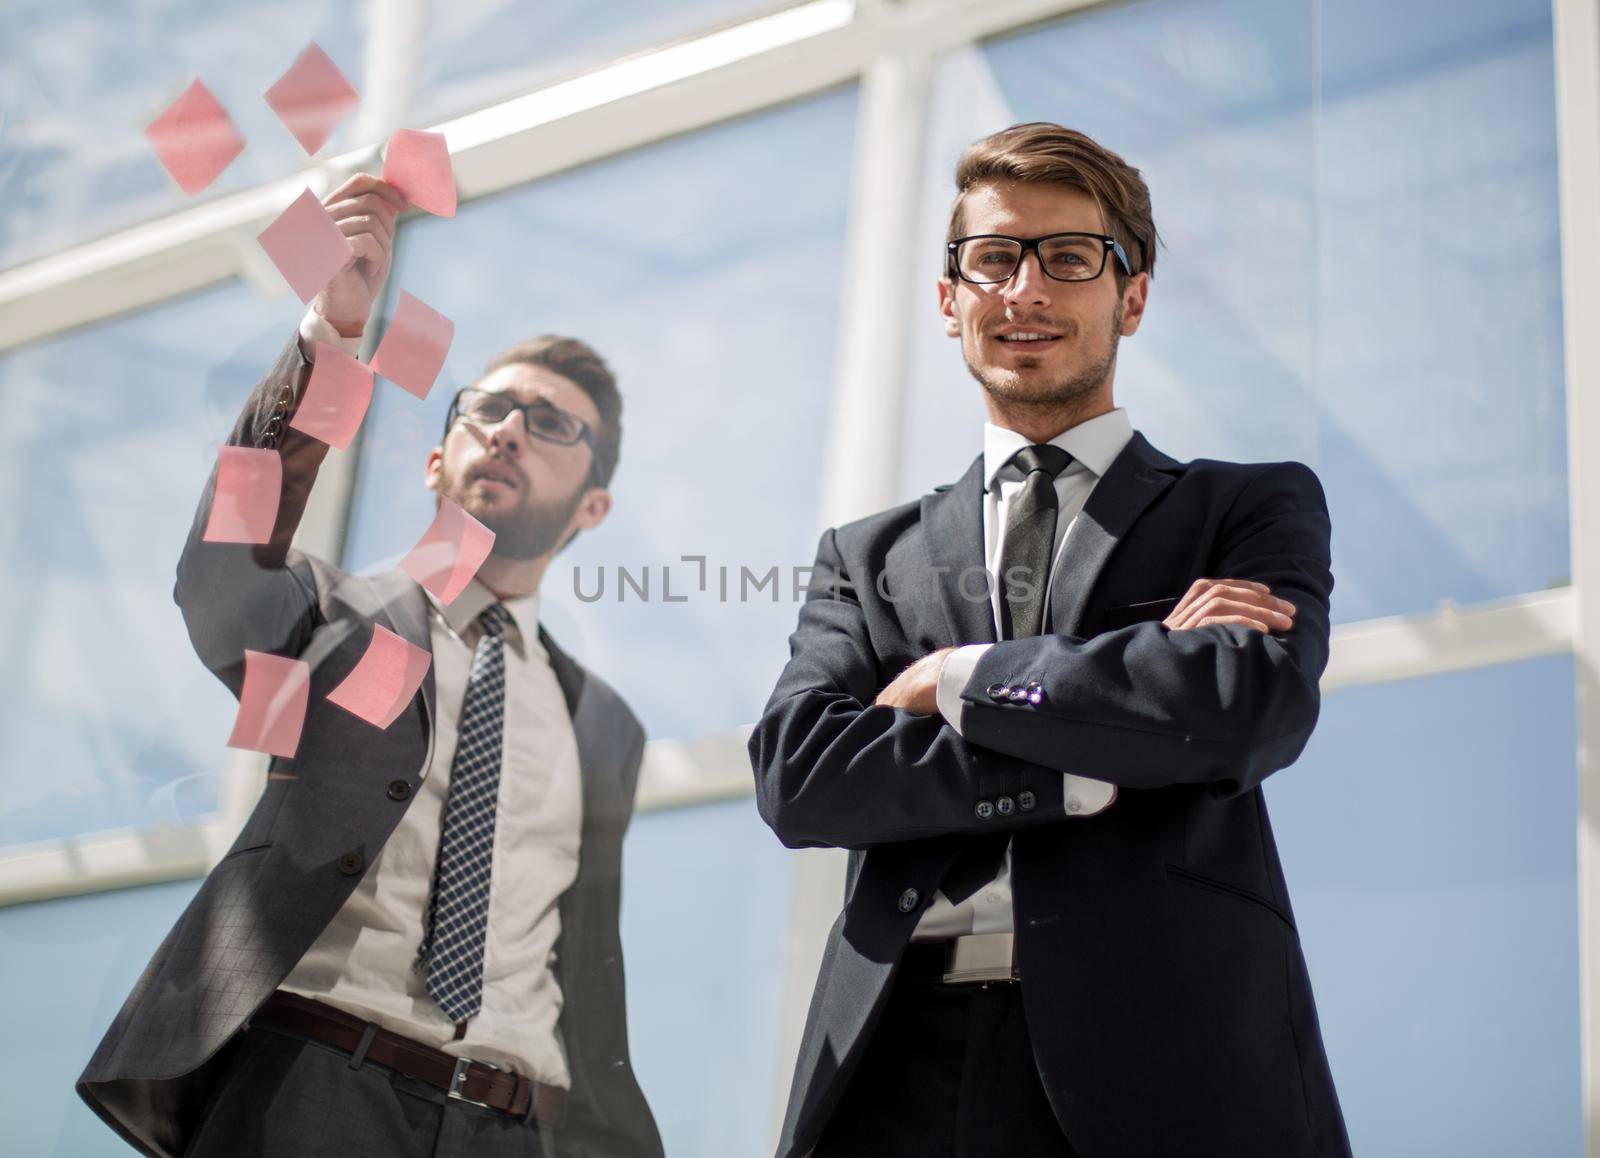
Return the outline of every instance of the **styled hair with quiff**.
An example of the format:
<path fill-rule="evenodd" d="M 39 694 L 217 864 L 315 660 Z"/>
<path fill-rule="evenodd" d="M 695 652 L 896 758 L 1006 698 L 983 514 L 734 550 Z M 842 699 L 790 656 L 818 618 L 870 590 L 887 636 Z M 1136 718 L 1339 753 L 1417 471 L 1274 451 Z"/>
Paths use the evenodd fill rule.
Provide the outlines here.
<path fill-rule="evenodd" d="M 976 186 L 1005 182 L 1064 185 L 1086 192 L 1098 204 L 1108 232 L 1120 243 L 1133 267 L 1131 273 L 1153 273 L 1159 236 L 1154 225 L 1149 190 L 1139 171 L 1083 133 L 1049 122 L 1033 122 L 1014 125 L 972 143 L 962 153 L 955 170 L 956 195 L 949 219 L 947 242 L 964 235 L 964 204 L 967 193 Z M 1119 265 L 1112 263 L 1120 286 L 1126 277 Z M 946 278 L 954 276 L 947 267 Z"/>

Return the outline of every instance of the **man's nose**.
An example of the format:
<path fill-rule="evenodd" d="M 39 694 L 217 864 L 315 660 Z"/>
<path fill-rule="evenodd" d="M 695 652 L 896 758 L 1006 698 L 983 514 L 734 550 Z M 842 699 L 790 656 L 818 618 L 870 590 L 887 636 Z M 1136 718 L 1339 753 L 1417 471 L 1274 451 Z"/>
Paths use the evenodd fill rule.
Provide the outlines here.
<path fill-rule="evenodd" d="M 509 414 L 488 429 L 488 441 L 502 449 L 508 455 L 514 457 L 520 452 L 525 434 L 524 418 L 521 410 L 512 410 Z"/>
<path fill-rule="evenodd" d="M 1049 279 L 1044 273 L 1037 252 L 1025 252 L 1011 277 L 1004 285 L 1003 295 L 1008 304 L 1043 306 L 1050 304 Z"/>

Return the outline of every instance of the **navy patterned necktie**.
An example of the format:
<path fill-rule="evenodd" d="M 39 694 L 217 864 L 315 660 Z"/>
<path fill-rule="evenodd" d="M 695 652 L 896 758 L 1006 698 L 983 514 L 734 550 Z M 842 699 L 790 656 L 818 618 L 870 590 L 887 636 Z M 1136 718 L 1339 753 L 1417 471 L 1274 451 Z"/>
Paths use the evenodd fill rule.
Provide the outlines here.
<path fill-rule="evenodd" d="M 419 946 L 417 965 L 427 969 L 427 992 L 451 1020 L 461 1024 L 481 1009 L 483 961 L 488 915 L 494 832 L 501 765 L 505 691 L 504 634 L 511 617 L 502 604 L 494 603 L 478 616 L 482 632 L 475 648 L 462 710 L 423 943 Z"/>
<path fill-rule="evenodd" d="M 1074 460 L 1070 453 L 1052 444 L 1034 444 L 1019 450 L 1010 461 L 1026 475 L 1023 487 L 1009 502 L 998 579 L 1001 585 L 1000 639 L 1012 639 L 1038 635 L 1042 629 L 1047 582 L 1054 551 L 1058 504 L 1055 480 Z M 1011 834 L 1002 832 L 969 838 L 939 886 L 951 904 L 960 904 L 999 875 Z M 1007 582 L 1007 575 L 1015 574 L 1018 582 Z"/>

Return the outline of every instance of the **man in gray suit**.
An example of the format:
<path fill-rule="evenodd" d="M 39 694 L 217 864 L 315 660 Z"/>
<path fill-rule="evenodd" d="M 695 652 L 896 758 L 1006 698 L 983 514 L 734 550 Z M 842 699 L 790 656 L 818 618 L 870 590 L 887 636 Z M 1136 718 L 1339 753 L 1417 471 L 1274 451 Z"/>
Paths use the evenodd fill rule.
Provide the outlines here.
<path fill-rule="evenodd" d="M 662 1143 L 629 1064 L 618 919 L 621 840 L 630 818 L 645 733 L 621 697 L 563 653 L 538 622 L 539 583 L 552 558 L 575 534 L 604 520 L 620 441 L 620 402 L 610 370 L 583 342 L 548 336 L 510 348 L 453 401 L 443 437 L 426 461 L 424 482 L 497 533 L 492 553 L 463 593 L 445 605 L 401 571 L 360 578 L 289 547 L 327 446 L 289 426 L 321 342 L 354 350 L 387 274 L 401 194 L 381 180 L 358 174 L 325 200 L 354 251 L 246 404 L 228 444 L 278 450 L 283 467 L 277 519 L 269 543 L 255 546 L 204 541 L 216 479 L 209 483 L 179 565 L 175 595 L 201 660 L 239 695 L 246 649 L 299 658 L 310 666 L 310 703 L 296 756 L 271 760 L 265 792 L 239 835 L 160 946 L 76 1084 L 82 1098 L 137 1150 L 150 1155 L 559 1155 L 565 1158 L 656 1158 Z M 431 654 L 423 685 L 386 729 L 371 724 L 327 700 L 361 660 L 379 626 Z"/>

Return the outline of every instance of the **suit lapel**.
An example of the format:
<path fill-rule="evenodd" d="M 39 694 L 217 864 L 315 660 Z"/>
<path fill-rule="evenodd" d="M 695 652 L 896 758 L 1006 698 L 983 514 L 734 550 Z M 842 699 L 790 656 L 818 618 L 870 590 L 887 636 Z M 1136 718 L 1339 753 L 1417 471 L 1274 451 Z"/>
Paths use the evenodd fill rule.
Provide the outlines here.
<path fill-rule="evenodd" d="M 1059 571 L 1054 576 L 1050 599 L 1048 633 L 1077 635 L 1095 584 L 1116 547 L 1147 507 L 1171 485 L 1173 477 L 1158 468 L 1177 463 L 1151 446 L 1141 433 L 1136 432 L 1094 487 L 1068 535 Z"/>
<path fill-rule="evenodd" d="M 925 547 L 936 577 L 937 591 L 949 624 L 950 638 L 955 644 L 993 642 L 997 639 L 992 608 L 981 573 L 985 565 L 985 546 L 982 521 L 983 487 L 983 457 L 981 453 L 953 487 L 922 497 L 920 512 Z"/>

